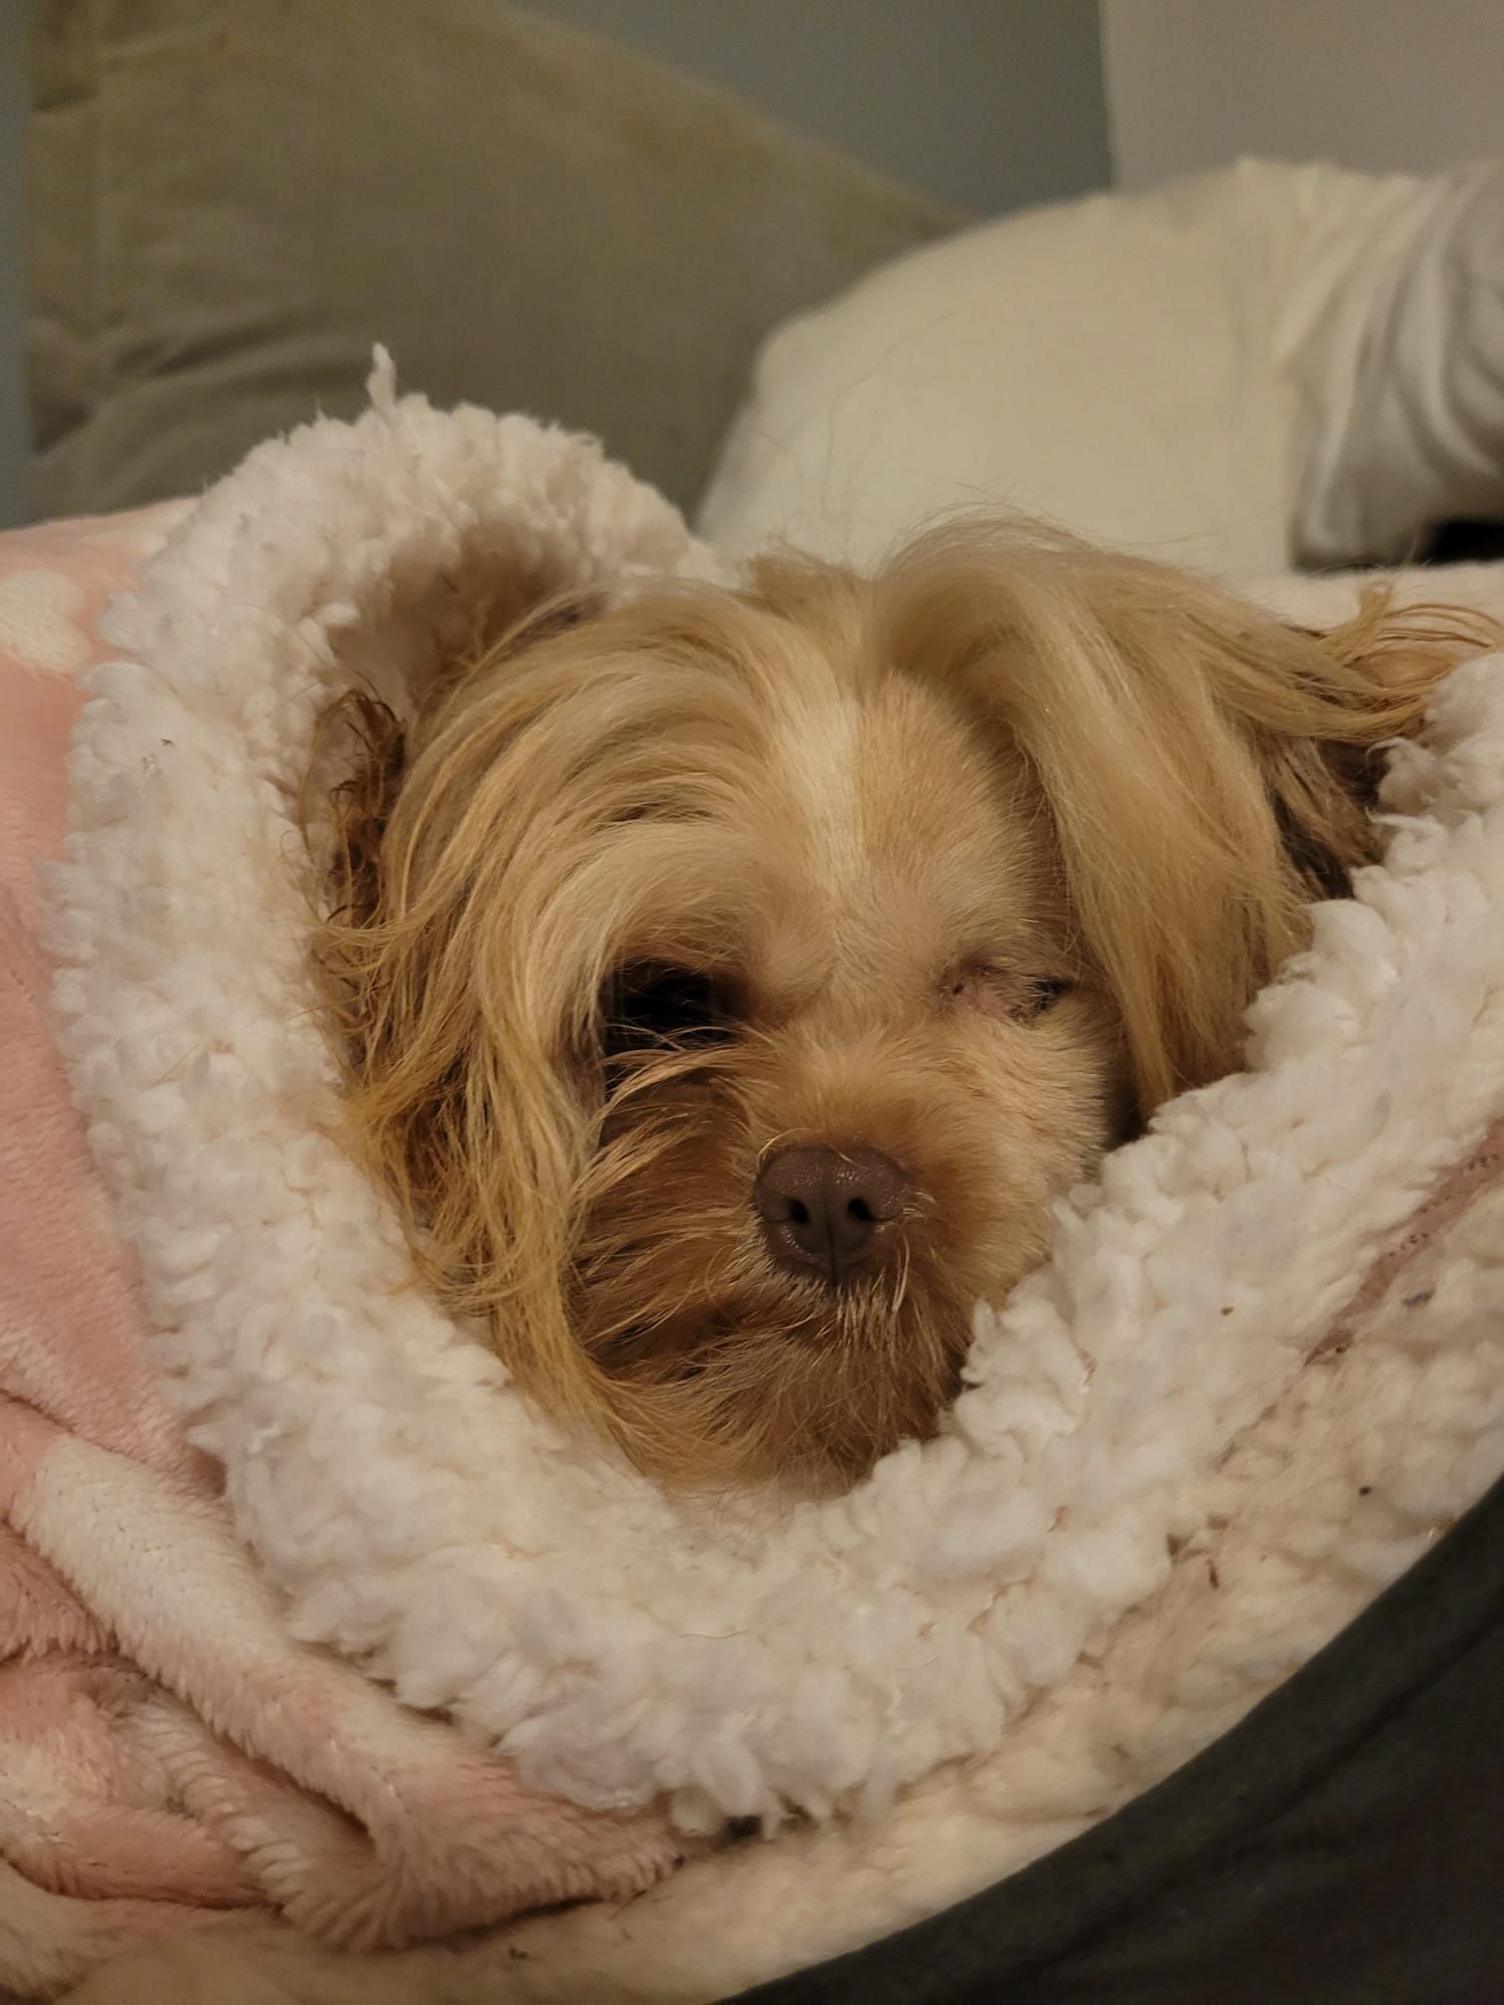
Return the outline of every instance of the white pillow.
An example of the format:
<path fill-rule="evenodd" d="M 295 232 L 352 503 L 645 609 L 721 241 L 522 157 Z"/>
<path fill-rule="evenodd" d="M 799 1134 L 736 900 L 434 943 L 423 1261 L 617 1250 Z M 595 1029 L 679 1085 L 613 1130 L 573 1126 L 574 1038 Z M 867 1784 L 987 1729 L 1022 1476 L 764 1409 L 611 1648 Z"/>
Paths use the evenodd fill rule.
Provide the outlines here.
<path fill-rule="evenodd" d="M 1368 478 L 1347 446 L 1376 300 L 1392 299 L 1448 192 L 1448 183 L 1249 161 L 1138 197 L 1106 196 L 1022 214 L 922 249 L 873 274 L 829 306 L 777 329 L 760 355 L 751 398 L 732 428 L 702 508 L 700 531 L 730 560 L 780 538 L 828 556 L 866 564 L 941 511 L 999 505 L 1050 517 L 1107 542 L 1240 577 L 1279 569 L 1319 549 L 1355 559 L 1307 478 L 1308 465 Z"/>
<path fill-rule="evenodd" d="M 1445 519 L 1504 521 L 1504 164 L 1495 161 L 1464 168 L 1428 185 L 1425 223 L 1397 257 L 1382 261 L 1355 320 L 1360 347 L 1348 406 L 1340 407 L 1334 392 L 1345 371 L 1314 337 L 1304 362 L 1307 379 L 1329 386 L 1321 423 L 1307 448 L 1294 526 L 1297 555 L 1314 564 L 1398 562 L 1413 556 L 1424 530 Z"/>

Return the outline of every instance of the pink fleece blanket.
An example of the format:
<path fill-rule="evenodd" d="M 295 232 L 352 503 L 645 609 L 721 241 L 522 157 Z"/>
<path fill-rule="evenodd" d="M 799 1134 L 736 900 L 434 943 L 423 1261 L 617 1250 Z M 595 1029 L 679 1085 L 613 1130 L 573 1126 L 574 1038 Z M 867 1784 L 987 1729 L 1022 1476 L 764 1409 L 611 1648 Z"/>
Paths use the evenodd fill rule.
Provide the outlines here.
<path fill-rule="evenodd" d="M 49 1031 L 36 870 L 63 838 L 66 745 L 80 702 L 70 677 L 95 658 L 98 612 L 170 526 L 171 510 L 0 537 L 0 1048 L 5 1054 L 0 1139 L 0 1986 L 55 1991 L 99 1959 L 170 1928 L 210 1926 L 227 1911 L 265 1905 L 328 1941 L 358 1947 L 403 1944 L 569 1898 L 631 1895 L 671 1868 L 678 1848 L 661 1820 L 607 1818 L 523 1791 L 506 1765 L 476 1750 L 447 1725 L 408 1712 L 353 1669 L 295 1644 L 231 1531 L 211 1465 L 184 1441 L 160 1395 L 146 1354 L 129 1259 L 113 1237 Z"/>

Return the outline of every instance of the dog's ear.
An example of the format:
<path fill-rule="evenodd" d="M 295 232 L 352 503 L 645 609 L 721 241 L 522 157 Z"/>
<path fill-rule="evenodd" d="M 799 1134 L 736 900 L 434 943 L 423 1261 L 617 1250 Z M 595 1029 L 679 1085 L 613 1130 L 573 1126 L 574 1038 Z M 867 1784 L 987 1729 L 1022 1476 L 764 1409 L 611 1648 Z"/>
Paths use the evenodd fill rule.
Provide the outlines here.
<path fill-rule="evenodd" d="M 740 618 L 725 595 L 667 585 L 658 596 L 602 607 L 594 595 L 543 604 L 490 644 L 443 664 L 410 719 L 368 696 L 348 698 L 327 724 L 338 743 L 313 769 L 342 776 L 305 813 L 315 905 L 309 955 L 343 1077 L 342 1124 L 352 1150 L 393 1198 L 422 1274 L 449 1309 L 492 1329 L 521 1385 L 544 1396 L 551 1412 L 585 1419 L 644 1465 L 664 1433 L 664 1397 L 616 1380 L 576 1342 L 569 1313 L 579 1222 L 598 1173 L 604 1097 L 600 997 L 629 948 L 645 959 L 666 925 L 718 929 L 728 898 L 704 830 L 708 804 L 723 799 L 754 705 L 757 665 L 735 674 Z M 698 672 L 716 649 L 727 669 L 719 679 Z"/>
<path fill-rule="evenodd" d="M 1067 897 L 1084 945 L 1122 1013 L 1141 1112 L 1238 1064 L 1247 1002 L 1305 937 L 1309 901 L 1344 891 L 1349 871 L 1373 854 L 1370 809 L 1383 743 L 1416 730 L 1435 681 L 1460 658 L 1490 643 L 1483 622 L 1436 608 L 1392 614 L 1377 593 L 1348 625 L 1326 634 L 1294 629 L 1207 580 L 1156 564 L 1095 549 L 1057 531 L 1015 524 L 937 532 L 900 557 L 880 581 L 891 658 L 948 686 L 984 730 L 1000 735 L 1038 788 L 1058 839 Z"/>
<path fill-rule="evenodd" d="M 563 791 L 563 773 L 518 751 L 529 726 L 575 677 L 550 661 L 600 609 L 597 595 L 570 594 L 535 604 L 499 635 L 483 624 L 427 677 L 416 708 L 406 717 L 368 691 L 350 690 L 323 717 L 303 815 L 312 867 L 311 964 L 344 1079 L 343 1124 L 352 1149 L 394 1197 L 421 1271 L 452 1306 L 483 1321 L 506 1311 L 528 1366 L 564 1409 L 591 1405 L 591 1369 L 569 1337 L 559 1294 L 588 1119 L 558 1072 L 553 1044 L 569 1014 L 594 1005 L 590 951 L 562 936 L 544 961 L 507 948 L 542 931 L 519 909 L 541 902 L 558 857 L 539 856 L 545 802 Z"/>
<path fill-rule="evenodd" d="M 317 857 L 323 899 L 345 918 L 364 925 L 379 902 L 383 836 L 403 778 L 414 755 L 454 707 L 456 697 L 480 676 L 494 676 L 534 647 L 578 627 L 604 609 L 599 591 L 559 591 L 539 597 L 505 580 L 493 590 L 473 592 L 463 617 L 456 611 L 445 628 L 436 628 L 431 660 L 420 650 L 421 672 L 410 670 L 400 690 L 372 684 L 351 686 L 329 705 L 317 723 L 304 783 L 301 820 L 310 849 Z"/>

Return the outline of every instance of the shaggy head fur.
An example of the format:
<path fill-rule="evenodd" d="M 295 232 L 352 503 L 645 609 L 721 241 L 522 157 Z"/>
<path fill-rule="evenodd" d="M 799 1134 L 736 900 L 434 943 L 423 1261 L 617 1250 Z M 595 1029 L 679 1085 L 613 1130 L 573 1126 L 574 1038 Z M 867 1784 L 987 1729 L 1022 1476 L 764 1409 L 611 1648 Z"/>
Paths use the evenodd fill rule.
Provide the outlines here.
<path fill-rule="evenodd" d="M 410 724 L 357 698 L 340 715 L 358 728 L 352 776 L 338 792 L 330 895 L 313 945 L 341 1052 L 354 1143 L 396 1197 L 427 1278 L 454 1312 L 478 1319 L 522 1384 L 560 1417 L 588 1422 L 658 1477 L 686 1483 L 850 1481 L 903 1437 L 929 1433 L 957 1387 L 976 1302 L 998 1299 L 1046 1253 L 1051 1203 L 1160 1102 L 1237 1064 L 1246 1002 L 1305 936 L 1305 909 L 1370 855 L 1373 748 L 1416 727 L 1435 679 L 1481 637 L 1442 612 L 1390 621 L 1376 599 L 1350 627 L 1325 637 L 1290 629 L 1202 580 L 1014 523 L 935 533 L 873 578 L 787 558 L 763 562 L 739 593 L 678 585 L 637 591 L 609 610 L 552 607 L 451 672 Z"/>

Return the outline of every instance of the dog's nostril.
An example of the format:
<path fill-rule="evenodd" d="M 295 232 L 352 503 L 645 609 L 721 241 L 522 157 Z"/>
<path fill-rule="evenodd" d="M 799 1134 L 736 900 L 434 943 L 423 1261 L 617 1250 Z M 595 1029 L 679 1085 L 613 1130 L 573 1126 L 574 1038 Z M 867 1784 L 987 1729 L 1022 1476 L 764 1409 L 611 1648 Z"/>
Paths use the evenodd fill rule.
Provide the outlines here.
<path fill-rule="evenodd" d="M 763 1164 L 752 1193 L 770 1251 L 781 1265 L 804 1274 L 816 1273 L 834 1286 L 846 1280 L 868 1260 L 882 1241 L 883 1229 L 900 1215 L 913 1193 L 907 1176 L 893 1159 L 871 1148 L 839 1150 L 824 1145 L 783 1149 Z"/>

